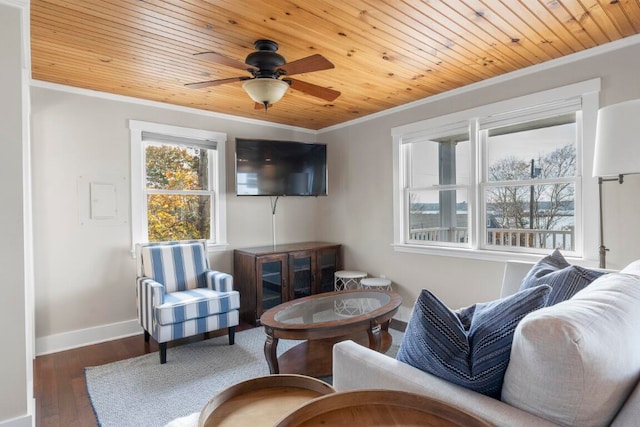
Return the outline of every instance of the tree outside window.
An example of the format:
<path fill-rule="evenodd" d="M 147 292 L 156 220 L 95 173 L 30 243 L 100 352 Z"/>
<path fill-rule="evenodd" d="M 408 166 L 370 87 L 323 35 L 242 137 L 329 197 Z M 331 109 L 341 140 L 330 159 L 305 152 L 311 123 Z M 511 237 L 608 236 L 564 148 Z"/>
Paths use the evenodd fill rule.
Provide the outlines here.
<path fill-rule="evenodd" d="M 145 148 L 146 191 L 148 232 L 149 241 L 185 240 L 192 239 L 211 239 L 211 205 L 212 201 L 209 178 L 209 150 L 205 148 L 165 144 L 148 143 Z"/>
<path fill-rule="evenodd" d="M 558 246 L 568 250 L 574 250 L 575 240 L 573 233 L 575 225 L 576 128 L 575 117 L 572 113 L 501 128 L 489 130 L 487 140 L 489 159 L 485 204 L 485 211 L 488 219 L 487 244 L 536 248 L 553 248 Z"/>

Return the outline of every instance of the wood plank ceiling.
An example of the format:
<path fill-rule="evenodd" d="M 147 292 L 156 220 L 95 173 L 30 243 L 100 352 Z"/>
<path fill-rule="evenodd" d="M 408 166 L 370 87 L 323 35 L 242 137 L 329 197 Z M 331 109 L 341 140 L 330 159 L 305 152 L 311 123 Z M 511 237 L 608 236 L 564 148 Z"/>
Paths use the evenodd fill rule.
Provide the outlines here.
<path fill-rule="evenodd" d="M 640 33 L 640 0 L 281 0 L 277 1 L 229 0 L 31 0 L 32 79 L 313 129 L 323 128 L 626 37 Z M 281 101 L 267 111 L 257 110 L 239 82 L 202 89 L 186 88 L 185 83 L 250 75 L 246 72 L 195 57 L 194 53 L 212 51 L 244 62 L 256 39 L 272 39 L 280 45 L 279 51 L 289 62 L 319 53 L 335 64 L 335 68 L 295 76 L 300 80 L 340 91 L 342 96 L 330 102 L 290 89 Z"/>

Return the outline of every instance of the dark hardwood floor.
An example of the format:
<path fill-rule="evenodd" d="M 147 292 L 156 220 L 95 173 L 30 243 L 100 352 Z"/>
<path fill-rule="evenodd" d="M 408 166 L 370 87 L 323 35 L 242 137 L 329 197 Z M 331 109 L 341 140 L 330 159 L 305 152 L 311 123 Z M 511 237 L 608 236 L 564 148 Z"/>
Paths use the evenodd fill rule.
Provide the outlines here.
<path fill-rule="evenodd" d="M 145 343 L 142 334 L 138 336 L 130 337 L 37 357 L 34 363 L 34 393 L 36 400 L 36 426 L 49 427 L 68 427 L 97 426 L 96 419 L 87 393 L 84 372 L 84 367 L 95 366 L 159 351 L 158 346 L 152 339 L 150 343 Z M 169 343 L 169 353 L 172 347 L 204 339 L 203 335 Z M 248 324 L 241 324 L 236 330 L 240 331 L 254 327 Z M 226 334 L 226 330 L 210 334 L 212 337 L 217 335 Z"/>

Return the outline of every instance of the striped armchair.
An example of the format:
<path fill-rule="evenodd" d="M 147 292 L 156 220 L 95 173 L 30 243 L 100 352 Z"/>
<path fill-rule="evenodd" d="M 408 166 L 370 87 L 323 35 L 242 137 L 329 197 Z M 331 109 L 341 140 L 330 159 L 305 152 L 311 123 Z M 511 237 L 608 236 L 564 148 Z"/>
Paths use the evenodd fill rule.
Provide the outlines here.
<path fill-rule="evenodd" d="M 144 338 L 147 343 L 151 335 L 158 342 L 160 349 L 160 364 L 166 363 L 167 342 L 177 339 L 228 327 L 229 344 L 234 345 L 235 326 L 239 325 L 239 293 L 233 290 L 233 278 L 230 274 L 209 270 L 209 266 L 205 240 L 139 244 L 136 245 L 137 272 L 137 311 L 140 324 L 144 329 Z"/>

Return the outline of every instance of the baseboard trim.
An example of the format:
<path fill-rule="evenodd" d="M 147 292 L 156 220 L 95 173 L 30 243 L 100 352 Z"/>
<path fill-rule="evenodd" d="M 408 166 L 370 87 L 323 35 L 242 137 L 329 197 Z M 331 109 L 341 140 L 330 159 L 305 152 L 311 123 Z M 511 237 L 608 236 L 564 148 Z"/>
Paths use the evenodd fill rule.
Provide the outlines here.
<path fill-rule="evenodd" d="M 131 320 L 62 333 L 36 338 L 36 356 L 40 356 L 90 345 L 113 340 L 142 334 L 143 330 L 136 319 Z M 406 327 L 407 322 L 397 316 L 391 323 L 391 328 L 403 331 Z M 0 427 L 5 427 L 1 422 Z"/>
<path fill-rule="evenodd" d="M 0 421 L 0 427 L 33 427 L 35 424 L 34 417 L 30 414 L 22 416 L 8 420 Z"/>
<path fill-rule="evenodd" d="M 85 346 L 127 337 L 142 334 L 143 330 L 136 319 L 126 321 L 73 331 L 36 338 L 36 356 L 44 355 Z"/>

